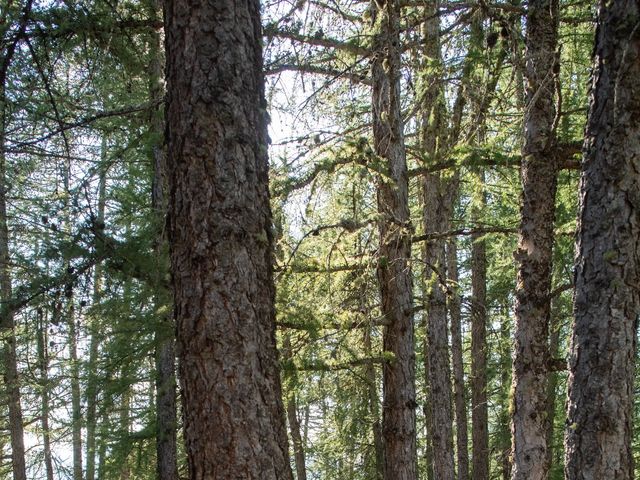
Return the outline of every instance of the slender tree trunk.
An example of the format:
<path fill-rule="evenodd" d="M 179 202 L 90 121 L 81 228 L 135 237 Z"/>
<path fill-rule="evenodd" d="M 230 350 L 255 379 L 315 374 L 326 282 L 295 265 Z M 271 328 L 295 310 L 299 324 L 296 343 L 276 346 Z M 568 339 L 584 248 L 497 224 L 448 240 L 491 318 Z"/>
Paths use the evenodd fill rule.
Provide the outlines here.
<path fill-rule="evenodd" d="M 485 241 L 478 235 L 472 235 L 471 266 L 472 274 L 471 325 L 471 398 L 472 434 L 472 471 L 474 480 L 488 480 L 489 474 L 488 413 L 487 394 L 487 338 L 486 331 L 487 319 L 486 300 L 487 262 Z M 475 217 L 483 209 L 486 203 L 484 192 L 479 192 L 476 196 Z M 476 177 L 480 188 L 484 188 L 484 173 L 480 172 Z"/>
<path fill-rule="evenodd" d="M 292 480 L 276 349 L 271 214 L 269 205 L 266 114 L 262 65 L 260 6 L 258 0 L 165 0 L 168 96 L 167 114 L 169 180 L 171 195 L 169 204 L 171 260 L 177 327 L 177 343 L 184 414 L 184 433 L 191 480 L 228 479 Z"/>
<path fill-rule="evenodd" d="M 580 208 L 577 245 L 576 290 L 574 304 L 575 320 L 571 346 L 566 447 L 565 478 L 571 480 L 598 478 L 633 479 L 632 432 L 634 376 L 637 322 L 640 314 L 640 246 L 640 209 L 638 161 L 640 157 L 640 95 L 640 6 L 637 1 L 613 0 L 599 4 L 591 98 L 585 138 L 583 169 L 580 187 Z"/>
<path fill-rule="evenodd" d="M 120 406 L 119 423 L 119 429 L 123 438 L 121 436 L 121 442 L 124 441 L 124 453 L 119 466 L 120 470 L 119 480 L 129 480 L 131 476 L 130 456 L 131 444 L 129 436 L 130 434 L 130 415 L 131 393 L 130 388 L 129 385 L 123 393 Z M 125 375 L 126 378 L 129 375 Z"/>
<path fill-rule="evenodd" d="M 500 419 L 500 424 L 498 428 L 499 436 L 498 442 L 499 462 L 502 480 L 509 480 L 511 476 L 511 450 L 510 427 L 510 404 L 511 368 L 511 338 L 509 314 L 505 311 L 503 315 L 503 320 L 500 327 L 500 344 L 501 346 L 499 354 L 500 358 L 501 372 Z"/>
<path fill-rule="evenodd" d="M 296 474 L 296 480 L 306 480 L 307 476 L 306 473 L 305 450 L 300 428 L 300 423 L 298 418 L 297 405 L 294 391 L 287 394 L 286 403 L 286 411 L 294 453 L 294 458 Z M 283 342 L 283 355 L 286 361 L 292 361 L 292 355 L 290 335 L 286 332 Z"/>
<path fill-rule="evenodd" d="M 375 480 L 382 480 L 384 476 L 384 443 L 380 418 L 379 398 L 378 387 L 378 378 L 374 363 L 370 361 L 366 363 L 365 371 L 365 375 L 367 383 L 369 408 L 370 416 L 371 414 L 375 456 Z M 371 326 L 365 328 L 364 340 L 365 356 L 372 357 L 373 351 L 371 340 Z M 364 291 L 361 297 L 364 298 Z"/>
<path fill-rule="evenodd" d="M 86 409 L 86 467 L 85 476 L 86 480 L 95 480 L 96 438 L 97 419 L 96 415 L 99 383 L 97 371 L 99 352 L 99 345 L 104 337 L 100 334 L 99 320 L 92 315 L 89 319 L 90 330 L 89 353 L 89 360 L 87 368 Z M 106 183 L 106 166 L 107 145 L 106 138 L 103 138 L 101 148 L 101 160 L 103 164 L 100 169 L 99 184 L 97 218 L 94 226 L 101 229 L 104 224 L 105 218 Z M 93 305 L 96 306 L 100 303 L 102 290 L 102 265 L 98 263 L 94 266 L 93 279 Z"/>
<path fill-rule="evenodd" d="M 451 322 L 451 341 L 453 376 L 454 402 L 455 408 L 457 457 L 458 469 L 458 480 L 469 480 L 469 474 L 468 427 L 466 397 L 464 382 L 464 371 L 461 321 L 461 300 L 458 287 L 458 274 L 457 244 L 456 239 L 450 239 L 447 244 L 447 274 L 448 282 L 452 291 L 448 300 L 448 306 Z M 453 189 L 456 193 L 458 188 Z"/>
<path fill-rule="evenodd" d="M 377 270 L 381 300 L 381 308 L 386 324 L 383 335 L 383 350 L 393 355 L 392 359 L 383 365 L 383 398 L 384 476 L 385 480 L 414 480 L 417 474 L 416 439 L 415 357 L 414 343 L 412 280 L 410 263 L 411 251 L 411 227 L 408 203 L 408 178 L 402 122 L 400 108 L 400 75 L 399 2 L 394 0 L 371 3 L 374 37 L 372 73 L 373 87 L 372 97 L 373 113 L 373 128 L 375 152 L 385 163 L 385 176 L 379 178 L 377 193 L 380 244 Z"/>
<path fill-rule="evenodd" d="M 512 430 L 513 480 L 543 480 L 547 478 L 549 468 L 546 451 L 546 434 L 547 390 L 549 370 L 548 329 L 550 314 L 550 295 L 555 199 L 557 176 L 557 162 L 554 157 L 556 112 L 555 99 L 558 66 L 556 57 L 558 10 L 557 0 L 532 0 L 528 7 L 525 60 L 526 97 L 524 139 L 521 173 L 523 188 L 520 231 L 516 259 L 519 264 L 516 292 L 515 348 L 513 370 L 513 405 Z"/>
<path fill-rule="evenodd" d="M 47 480 L 54 480 L 54 476 L 51 445 L 51 438 L 49 420 L 50 413 L 49 382 L 48 370 L 49 366 L 49 360 L 47 346 L 48 342 L 47 335 L 47 323 L 44 312 L 40 307 L 37 311 L 38 318 L 37 331 L 37 347 L 39 372 L 40 376 L 39 383 L 42 391 L 41 396 L 42 403 L 40 420 L 42 430 L 43 452 L 46 477 Z"/>
<path fill-rule="evenodd" d="M 446 304 L 446 259 L 444 239 L 435 239 L 426 243 L 423 252 L 423 260 L 425 265 L 427 338 L 425 356 L 429 358 L 427 371 L 431 414 L 431 428 L 429 433 L 433 448 L 433 477 L 437 480 L 453 480 L 455 475 L 452 423 L 453 419 L 451 396 L 452 392 Z M 444 108 L 440 78 L 427 78 L 422 106 L 422 151 L 427 158 L 434 160 L 439 155 L 438 143 L 444 141 Z M 437 174 L 427 174 L 422 179 L 423 221 L 425 234 L 448 230 L 451 209 L 447 202 L 450 197 L 445 194 L 446 182 Z M 427 6 L 425 13 L 427 20 L 423 26 L 424 52 L 427 67 L 439 75 L 441 63 L 438 6 L 437 1 Z"/>
<path fill-rule="evenodd" d="M 78 355 L 78 327 L 75 313 L 73 280 L 68 279 L 64 289 L 65 303 L 65 319 L 68 330 L 68 341 L 70 372 L 71 402 L 72 449 L 73 457 L 73 480 L 82 480 L 83 476 L 82 455 L 82 425 L 83 421 L 81 403 L 80 370 Z M 68 151 L 63 167 L 64 203 L 63 209 L 64 221 L 64 229 L 67 235 L 70 235 L 71 227 L 70 196 L 71 198 L 70 179 L 71 167 L 70 152 Z M 68 271 L 71 267 L 69 259 L 66 255 L 63 259 L 64 268 Z"/>
<path fill-rule="evenodd" d="M 156 408 L 156 468 L 158 480 L 178 480 L 177 453 L 177 408 L 175 366 L 175 326 L 172 316 L 172 305 L 170 293 L 163 285 L 168 272 L 166 230 L 167 200 L 166 157 L 164 149 L 164 113 L 160 105 L 165 93 L 162 79 L 164 60 L 160 33 L 153 31 L 151 39 L 151 46 L 149 72 L 149 91 L 151 103 L 159 105 L 152 111 L 150 125 L 153 141 L 151 152 L 151 158 L 154 168 L 152 187 L 152 204 L 158 224 L 155 252 L 157 268 L 156 283 L 156 311 L 161 312 L 155 334 L 156 349 L 155 354 L 156 388 L 155 402 Z M 149 13 L 151 17 L 157 17 L 162 14 L 159 0 L 149 0 Z"/>
<path fill-rule="evenodd" d="M 7 196 L 7 185 L 5 155 L 6 104 L 5 83 L 6 79 L 4 75 L 0 78 L 0 303 L 0 326 L 2 357 L 5 379 L 4 384 L 7 391 L 7 395 L 11 449 L 13 480 L 26 480 L 24 434 L 16 350 L 16 336 L 13 312 L 10 303 L 12 296 L 9 244 L 9 232 L 6 200 Z"/>

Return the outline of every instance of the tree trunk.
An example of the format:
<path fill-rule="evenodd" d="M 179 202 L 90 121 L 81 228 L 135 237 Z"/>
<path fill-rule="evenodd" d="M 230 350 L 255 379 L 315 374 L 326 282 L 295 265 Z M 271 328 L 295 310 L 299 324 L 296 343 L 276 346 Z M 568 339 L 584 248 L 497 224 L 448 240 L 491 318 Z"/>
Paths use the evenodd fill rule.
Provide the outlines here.
<path fill-rule="evenodd" d="M 632 437 L 633 398 L 637 319 L 640 314 L 640 275 L 639 268 L 640 208 L 638 162 L 640 155 L 640 95 L 640 6 L 637 1 L 613 0 L 600 3 L 599 9 L 589 114 L 585 137 L 583 169 L 580 187 L 580 208 L 577 245 L 576 290 L 574 305 L 575 320 L 571 347 L 566 446 L 565 478 L 571 480 L 597 478 L 633 479 Z"/>
<path fill-rule="evenodd" d="M 294 452 L 294 458 L 296 474 L 296 480 L 306 480 L 306 466 L 304 445 L 301 433 L 296 401 L 295 392 L 291 391 L 286 399 L 286 411 L 291 437 L 292 444 Z M 292 361 L 292 354 L 290 336 L 286 332 L 283 342 L 283 355 L 286 361 Z"/>
<path fill-rule="evenodd" d="M 10 303 L 12 296 L 9 244 L 9 232 L 6 200 L 7 196 L 7 183 L 5 158 L 6 98 L 5 83 L 6 79 L 4 75 L 0 78 L 0 303 L 0 333 L 2 337 L 1 349 L 5 380 L 5 384 L 9 414 L 9 426 L 11 441 L 11 451 L 13 480 L 26 480 L 24 433 L 16 349 L 16 341 L 14 317 Z M 8 69 L 8 61 L 5 54 L 4 63 Z"/>
<path fill-rule="evenodd" d="M 486 297 L 487 265 L 485 241 L 478 235 L 472 235 L 471 266 L 472 274 L 471 325 L 471 398 L 472 434 L 472 471 L 474 480 L 488 480 L 489 473 L 488 416 L 487 393 L 487 347 L 486 328 L 487 322 Z M 474 217 L 483 209 L 486 203 L 483 191 L 477 194 Z M 484 175 L 482 171 L 476 177 L 480 188 L 484 188 Z"/>
<path fill-rule="evenodd" d="M 527 21 L 525 63 L 526 99 L 521 173 L 523 189 L 519 238 L 515 257 L 519 265 L 517 280 L 515 312 L 515 345 L 513 369 L 513 401 L 512 430 L 513 480 L 545 480 L 548 474 L 546 447 L 546 427 L 548 367 L 548 329 L 550 314 L 550 296 L 555 200 L 557 177 L 557 163 L 554 157 L 556 112 L 555 97 L 558 64 L 556 59 L 558 10 L 557 0 L 534 0 L 529 3 Z"/>
<path fill-rule="evenodd" d="M 130 437 L 130 421 L 131 393 L 130 386 L 128 385 L 122 394 L 120 407 L 119 420 L 119 430 L 121 433 L 120 443 L 124 443 L 124 449 L 120 448 L 119 450 L 123 451 L 122 457 L 119 466 L 120 473 L 119 478 L 121 480 L 129 480 L 131 476 L 130 455 L 131 446 Z M 125 373 L 123 375 L 125 383 L 129 384 L 129 375 Z"/>
<path fill-rule="evenodd" d="M 431 412 L 431 428 L 429 434 L 432 443 L 433 459 L 433 477 L 437 480 L 454 480 L 455 474 L 452 423 L 453 418 L 451 397 L 452 393 L 446 302 L 446 259 L 444 238 L 431 240 L 425 244 L 423 251 L 423 259 L 425 267 L 425 292 L 427 336 L 425 359 L 428 355 L 427 379 L 429 387 L 429 397 Z M 422 106 L 422 117 L 421 148 L 424 155 L 433 161 L 441 153 L 438 148 L 439 140 L 444 142 L 444 108 L 440 78 L 427 78 Z M 451 198 L 445 194 L 446 183 L 438 174 L 426 174 L 422 179 L 423 224 L 425 233 L 431 233 L 447 231 L 450 221 L 451 208 L 446 202 Z M 440 26 L 436 1 L 426 7 L 425 15 L 428 19 L 423 27 L 425 67 L 439 75 L 441 68 L 440 38 L 439 33 Z"/>
<path fill-rule="evenodd" d="M 373 87 L 372 91 L 373 127 L 375 153 L 385 162 L 385 175 L 378 178 L 377 201 L 379 216 L 379 254 L 377 270 L 381 300 L 381 310 L 386 322 L 383 334 L 383 350 L 394 357 L 383 364 L 383 415 L 382 426 L 384 441 L 384 480 L 414 480 L 417 476 L 415 370 L 412 280 L 410 263 L 411 251 L 411 227 L 408 203 L 408 179 L 400 102 L 399 2 L 395 0 L 383 0 L 371 3 L 374 36 L 372 74 Z"/>
<path fill-rule="evenodd" d="M 367 361 L 365 368 L 365 376 L 367 384 L 368 393 L 369 413 L 371 415 L 375 455 L 375 475 L 374 480 L 382 480 L 384 476 L 384 443 L 380 418 L 378 379 L 373 361 Z M 373 351 L 371 339 L 371 322 L 365 329 L 364 338 L 365 356 L 369 358 L 373 357 Z M 365 298 L 365 292 L 361 292 L 361 299 Z M 364 282 L 362 290 L 366 290 Z M 362 307 L 367 308 L 364 304 Z"/>
<path fill-rule="evenodd" d="M 96 440 L 97 417 L 96 416 L 99 380 L 97 372 L 98 368 L 99 346 L 103 338 L 98 319 L 92 315 L 89 319 L 90 330 L 89 353 L 89 360 L 87 368 L 86 406 L 86 480 L 95 480 Z M 98 203 L 96 226 L 100 226 L 104 224 L 106 193 L 106 175 L 107 145 L 106 138 L 103 137 L 101 148 L 101 160 L 104 164 L 100 167 Z M 102 290 L 102 265 L 98 263 L 94 266 L 93 279 L 93 305 L 97 306 L 100 302 Z"/>
<path fill-rule="evenodd" d="M 154 139 L 151 150 L 151 160 L 154 167 L 152 187 L 152 206 L 157 224 L 155 253 L 157 269 L 155 305 L 158 316 L 155 337 L 155 353 L 156 393 L 155 397 L 156 413 L 156 471 L 158 480 L 178 480 L 177 453 L 177 410 L 175 364 L 175 326 L 172 316 L 172 305 L 170 293 L 163 285 L 168 272 L 166 231 L 167 199 L 166 155 L 164 149 L 164 114 L 160 105 L 165 93 L 162 79 L 164 60 L 160 32 L 152 31 L 150 43 L 149 86 L 150 101 L 158 106 L 152 110 L 149 128 Z M 161 15 L 161 6 L 159 0 L 149 0 L 148 8 L 150 17 L 154 18 Z"/>
<path fill-rule="evenodd" d="M 169 180 L 171 195 L 169 204 L 171 260 L 177 327 L 177 342 L 184 414 L 184 433 L 191 480 L 219 478 L 277 480 L 292 480 L 275 340 L 274 286 L 272 269 L 273 239 L 269 206 L 266 113 L 262 67 L 260 6 L 257 0 L 166 0 L 165 7 L 168 94 L 167 115 Z"/>
<path fill-rule="evenodd" d="M 451 341 L 453 376 L 453 382 L 456 428 L 457 461 L 458 465 L 458 480 L 469 480 L 469 467 L 467 406 L 464 382 L 464 371 L 461 321 L 461 300 L 458 287 L 458 274 L 457 243 L 455 238 L 449 240 L 447 244 L 447 279 L 452 291 L 448 300 L 448 306 L 451 323 Z M 458 187 L 452 189 L 457 193 Z"/>
<path fill-rule="evenodd" d="M 40 383 L 42 404 L 41 411 L 41 420 L 44 464 L 47 480 L 54 480 L 54 476 L 51 445 L 51 438 L 49 421 L 50 407 L 49 388 L 50 390 L 48 371 L 49 366 L 47 325 L 47 321 L 43 309 L 38 307 L 37 314 L 38 321 L 37 328 L 37 348 L 39 372 L 40 376 L 39 383 Z"/>
<path fill-rule="evenodd" d="M 554 452 L 554 439 L 556 412 L 556 405 L 559 391 L 557 392 L 559 380 L 559 374 L 555 371 L 550 371 L 547 386 L 547 411 L 545 417 L 546 426 L 545 429 L 545 437 L 547 457 L 547 463 L 550 472 L 552 471 Z M 557 309 L 552 306 L 550 321 L 549 350 L 549 359 L 555 359 L 558 355 L 559 351 L 560 333 L 560 320 L 557 315 Z"/>

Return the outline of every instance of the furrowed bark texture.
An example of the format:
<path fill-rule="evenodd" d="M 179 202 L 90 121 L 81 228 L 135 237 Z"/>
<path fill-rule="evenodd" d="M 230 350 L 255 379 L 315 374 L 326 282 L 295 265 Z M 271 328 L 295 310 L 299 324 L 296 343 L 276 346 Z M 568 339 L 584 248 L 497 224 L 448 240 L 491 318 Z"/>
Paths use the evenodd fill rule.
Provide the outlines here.
<path fill-rule="evenodd" d="M 557 0 L 534 0 L 529 3 L 527 21 L 525 62 L 526 102 L 525 109 L 523 158 L 521 170 L 523 188 L 519 240 L 515 257 L 519 265 L 517 279 L 515 313 L 515 346 L 512 379 L 513 387 L 512 442 L 513 467 L 512 480 L 542 480 L 547 478 L 549 468 L 546 451 L 546 428 L 548 365 L 548 338 L 555 197 L 557 178 L 557 163 L 553 153 L 555 142 L 554 124 L 556 117 L 555 97 L 557 32 Z"/>
<path fill-rule="evenodd" d="M 464 371 L 462 337 L 461 320 L 461 299 L 458 290 L 459 277 L 458 272 L 457 241 L 454 237 L 447 242 L 447 277 L 452 291 L 448 300 L 448 306 L 450 318 L 453 382 L 454 403 L 455 409 L 458 480 L 469 480 L 468 426 L 467 409 L 464 379 Z M 458 189 L 455 185 L 454 190 L 457 194 Z"/>
<path fill-rule="evenodd" d="M 373 90 L 372 95 L 374 144 L 376 154 L 386 162 L 386 175 L 379 178 L 377 200 L 380 217 L 379 226 L 380 243 L 377 273 L 380 289 L 382 313 L 388 323 L 383 334 L 383 351 L 392 353 L 393 359 L 383 364 L 383 398 L 384 476 L 386 480 L 412 480 L 416 478 L 416 422 L 414 330 L 411 268 L 409 263 L 411 252 L 411 228 L 408 204 L 408 178 L 400 104 L 399 2 L 395 0 L 386 0 L 372 4 L 375 37 L 372 71 Z"/>
<path fill-rule="evenodd" d="M 637 319 L 640 312 L 640 217 L 640 123 L 640 26 L 640 3 L 636 0 L 614 0 L 609 2 L 600 2 L 589 114 L 585 137 L 583 169 L 580 188 L 580 205 L 574 309 L 575 320 L 571 347 L 566 448 L 565 478 L 569 480 L 586 479 L 608 479 L 625 480 L 634 478 L 631 447 L 634 373 Z"/>
<path fill-rule="evenodd" d="M 235 479 L 292 480 L 276 351 L 271 216 L 269 205 L 266 117 L 262 69 L 260 9 L 258 0 L 166 0 L 165 5 L 168 103 L 166 112 L 168 131 L 168 165 L 171 193 L 169 210 L 171 258 L 177 328 L 177 346 L 184 413 L 184 432 L 191 480 Z"/>
<path fill-rule="evenodd" d="M 424 354 L 428 361 L 425 365 L 428 379 L 430 412 L 428 432 L 432 446 L 433 478 L 439 480 L 453 480 L 455 475 L 452 423 L 453 417 L 451 397 L 452 393 L 445 286 L 446 270 L 445 239 L 441 238 L 428 241 L 423 250 L 427 340 Z M 421 145 L 423 154 L 434 161 L 440 152 L 438 146 L 446 138 L 443 115 L 442 82 L 437 77 L 441 72 L 440 27 L 437 2 L 430 2 L 425 9 L 425 14 L 428 19 L 423 25 L 425 94 L 422 104 L 422 120 Z M 424 232 L 429 233 L 447 231 L 450 223 L 451 209 L 445 191 L 449 184 L 438 174 L 426 174 L 421 178 Z"/>

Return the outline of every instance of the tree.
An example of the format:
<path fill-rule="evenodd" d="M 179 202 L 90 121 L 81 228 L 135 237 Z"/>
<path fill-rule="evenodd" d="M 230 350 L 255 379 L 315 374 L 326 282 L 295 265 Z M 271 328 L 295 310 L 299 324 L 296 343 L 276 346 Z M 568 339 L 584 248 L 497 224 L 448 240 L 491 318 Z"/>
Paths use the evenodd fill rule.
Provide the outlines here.
<path fill-rule="evenodd" d="M 2 20 L 2 38 L 3 48 L 0 60 L 0 301 L 0 335 L 2 335 L 0 350 L 2 354 L 4 375 L 9 416 L 9 426 L 11 442 L 13 480 L 26 480 L 26 473 L 23 419 L 16 347 L 17 342 L 12 301 L 12 281 L 10 261 L 9 226 L 7 207 L 7 191 L 8 187 L 5 158 L 6 142 L 6 131 L 9 113 L 7 94 L 7 77 L 15 52 L 24 34 L 32 7 L 32 0 L 27 0 L 22 10 L 18 10 L 17 20 L 12 19 L 5 9 Z"/>
<path fill-rule="evenodd" d="M 400 101 L 400 51 L 399 22 L 400 6 L 398 0 L 386 0 L 380 3 L 371 1 L 372 18 L 374 35 L 372 74 L 372 105 L 374 148 L 376 154 L 382 159 L 384 173 L 378 177 L 377 202 L 379 217 L 379 255 L 377 269 L 381 301 L 381 311 L 386 323 L 383 342 L 384 351 L 392 354 L 392 358 L 383 365 L 383 414 L 382 427 L 384 443 L 384 479 L 414 480 L 417 476 L 416 437 L 415 359 L 413 313 L 412 276 L 410 264 L 411 250 L 411 225 L 408 200 L 408 177 Z"/>
<path fill-rule="evenodd" d="M 196 0 L 168 0 L 165 4 L 168 103 L 167 110 L 169 183 L 171 188 L 169 237 L 177 327 L 177 343 L 184 414 L 184 433 L 191 478 L 291 479 L 285 424 L 275 342 L 274 288 L 272 275 L 273 237 L 268 193 L 266 107 L 264 96 L 259 2 L 254 0 L 201 2 Z"/>
<path fill-rule="evenodd" d="M 513 356 L 513 413 L 512 424 L 513 480 L 545 480 L 550 467 L 547 463 L 545 414 L 547 407 L 547 385 L 551 362 L 549 357 L 548 342 L 550 307 L 552 252 L 554 240 L 554 219 L 558 164 L 555 151 L 557 120 L 556 96 L 559 66 L 557 55 L 558 0 L 536 0 L 529 3 L 527 18 L 525 64 L 525 103 L 523 159 L 521 173 L 523 191 L 518 246 L 515 257 L 519 264 L 516 298 L 515 350 Z"/>
<path fill-rule="evenodd" d="M 640 5 L 635 1 L 617 0 L 599 4 L 588 120 L 585 134 L 583 167 L 580 185 L 580 203 L 575 280 L 574 321 L 571 347 L 566 442 L 565 479 L 572 480 L 594 478 L 614 478 L 622 480 L 634 478 L 631 444 L 637 323 L 640 312 L 640 272 L 638 238 L 640 234 L 640 211 L 638 161 L 640 153 L 640 129 L 636 120 L 640 109 L 640 29 Z"/>

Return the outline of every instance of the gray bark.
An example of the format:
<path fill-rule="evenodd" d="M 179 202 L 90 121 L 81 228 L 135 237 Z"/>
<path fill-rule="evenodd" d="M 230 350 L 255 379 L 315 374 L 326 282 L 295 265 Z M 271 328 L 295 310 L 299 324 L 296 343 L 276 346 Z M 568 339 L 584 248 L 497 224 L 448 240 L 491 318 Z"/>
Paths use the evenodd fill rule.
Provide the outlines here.
<path fill-rule="evenodd" d="M 574 308 L 575 320 L 571 345 L 566 446 L 565 478 L 569 480 L 604 478 L 623 480 L 633 479 L 632 434 L 633 399 L 637 320 L 640 313 L 640 246 L 640 207 L 638 162 L 640 158 L 640 38 L 640 6 L 637 1 L 613 0 L 599 3 L 589 114 L 585 136 L 583 168 L 581 179 Z"/>
<path fill-rule="evenodd" d="M 553 154 L 555 143 L 557 60 L 556 56 L 558 12 L 557 0 L 533 0 L 529 5 L 526 25 L 525 80 L 526 99 L 525 106 L 523 158 L 521 170 L 523 192 L 518 246 L 515 257 L 519 265 L 516 290 L 513 377 L 512 451 L 513 459 L 512 480 L 545 480 L 549 469 L 546 450 L 546 435 L 547 389 L 549 370 L 548 333 L 550 313 L 550 296 L 555 200 L 558 166 Z"/>
<path fill-rule="evenodd" d="M 258 0 L 166 0 L 165 7 L 167 66 L 167 94 L 168 170 L 171 195 L 169 203 L 169 235 L 177 330 L 177 347 L 184 414 L 184 434 L 191 480 L 228 479 L 292 480 L 275 340 L 272 221 L 269 204 L 266 115 L 262 66 L 260 8 Z"/>
<path fill-rule="evenodd" d="M 381 310 L 387 324 L 383 333 L 383 350 L 392 354 L 393 358 L 383 364 L 383 404 L 382 427 L 384 442 L 384 480 L 415 480 L 417 474 L 416 431 L 415 364 L 411 262 L 411 227 L 408 203 L 408 177 L 400 103 L 399 0 L 385 0 L 371 3 L 374 36 L 372 72 L 372 83 L 373 132 L 375 152 L 385 163 L 385 175 L 378 178 L 377 204 L 380 217 L 379 226 L 379 254 L 377 270 L 381 301 Z"/>

